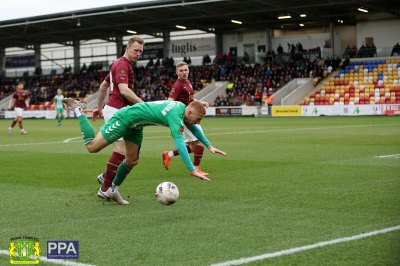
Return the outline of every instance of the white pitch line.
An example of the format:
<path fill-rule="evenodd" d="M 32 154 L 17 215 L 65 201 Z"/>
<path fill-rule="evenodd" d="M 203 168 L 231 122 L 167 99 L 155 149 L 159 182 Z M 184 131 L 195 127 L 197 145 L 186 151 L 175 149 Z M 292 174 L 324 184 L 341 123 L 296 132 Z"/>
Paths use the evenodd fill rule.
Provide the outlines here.
<path fill-rule="evenodd" d="M 78 137 L 70 138 L 64 140 L 63 143 L 67 143 L 71 141 L 71 140 L 80 139 L 83 137 L 81 136 Z"/>
<path fill-rule="evenodd" d="M 390 158 L 391 157 L 396 158 L 400 158 L 400 154 L 391 154 L 393 155 L 388 155 L 374 156 L 377 158 Z"/>
<path fill-rule="evenodd" d="M 277 132 L 292 131 L 302 131 L 313 130 L 330 129 L 347 128 L 370 127 L 385 126 L 400 125 L 396 123 L 392 123 L 390 124 L 385 124 L 363 125 L 353 125 L 345 126 L 323 127 L 308 127 L 298 128 L 276 129 L 259 130 L 251 131 L 228 132 L 212 133 L 206 134 L 207 136 L 228 135 L 238 134 L 261 133 Z M 73 142 L 72 140 L 78 139 L 82 137 L 76 137 L 74 138 L 67 139 L 61 142 L 55 142 L 33 143 L 11 144 L 4 144 L 0 145 L 0 147 L 21 146 L 35 145 L 56 144 L 64 143 Z M 147 139 L 153 139 L 166 138 L 169 136 L 154 136 L 144 137 Z M 169 131 L 164 131 L 167 132 Z"/>
<path fill-rule="evenodd" d="M 242 258 L 235 260 L 227 261 L 215 264 L 211 264 L 211 266 L 221 266 L 240 265 L 252 262 L 268 259 L 270 258 L 283 256 L 322 247 L 356 240 L 372 236 L 386 233 L 398 230 L 400 230 L 400 225 L 391 227 L 379 230 L 361 234 L 331 240 L 323 242 L 319 242 L 314 244 L 292 248 L 271 253 L 267 253 L 260 255 L 246 258 Z"/>
<path fill-rule="evenodd" d="M 44 262 L 61 265 L 72 266 L 94 266 L 96 265 L 83 263 L 78 262 L 70 261 L 59 259 L 47 259 L 47 257 L 40 256 L 39 259 L 40 262 Z M 9 251 L 5 250 L 0 250 L 0 255 L 4 255 L 9 256 Z"/>

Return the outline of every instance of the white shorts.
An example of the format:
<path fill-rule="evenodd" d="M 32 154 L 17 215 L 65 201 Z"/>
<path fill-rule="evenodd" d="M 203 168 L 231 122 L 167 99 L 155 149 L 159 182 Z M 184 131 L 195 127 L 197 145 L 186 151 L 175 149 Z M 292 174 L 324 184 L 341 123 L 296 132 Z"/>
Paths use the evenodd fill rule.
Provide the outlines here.
<path fill-rule="evenodd" d="M 24 108 L 23 110 L 23 108 L 15 107 L 14 110 L 16 112 L 16 116 L 18 117 L 22 117 L 23 115 Z"/>
<path fill-rule="evenodd" d="M 103 116 L 105 123 L 107 123 L 119 109 L 106 105 L 105 105 L 103 109 Z M 121 138 L 116 141 L 122 141 L 125 139 Z"/>
<path fill-rule="evenodd" d="M 185 124 L 184 125 L 184 129 L 183 134 L 185 143 L 197 141 L 198 140 L 191 131 L 187 128 Z M 200 129 L 202 132 L 202 129 L 200 125 L 197 125 Z"/>
<path fill-rule="evenodd" d="M 103 115 L 105 123 L 107 123 L 112 117 L 119 109 L 106 105 L 105 106 L 103 109 Z"/>

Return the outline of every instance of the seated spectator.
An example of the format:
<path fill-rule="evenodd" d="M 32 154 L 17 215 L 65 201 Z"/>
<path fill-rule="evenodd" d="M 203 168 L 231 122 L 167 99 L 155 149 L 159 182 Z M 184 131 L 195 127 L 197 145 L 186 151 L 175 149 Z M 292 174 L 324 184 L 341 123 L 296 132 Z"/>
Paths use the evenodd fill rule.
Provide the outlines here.
<path fill-rule="evenodd" d="M 398 42 L 394 45 L 394 46 L 391 53 L 391 56 L 398 55 L 400 55 L 400 46 Z"/>

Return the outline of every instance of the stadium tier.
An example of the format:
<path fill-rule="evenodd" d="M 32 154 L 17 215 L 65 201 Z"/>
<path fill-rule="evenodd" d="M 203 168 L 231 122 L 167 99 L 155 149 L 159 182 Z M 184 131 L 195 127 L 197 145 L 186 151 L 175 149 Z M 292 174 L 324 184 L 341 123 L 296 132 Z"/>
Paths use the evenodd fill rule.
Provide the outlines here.
<path fill-rule="evenodd" d="M 400 103 L 400 60 L 396 59 L 386 59 L 388 60 L 359 62 L 352 62 L 338 73 L 335 77 L 328 79 L 319 90 L 306 97 L 299 105 L 338 105 L 361 104 L 396 104 Z"/>

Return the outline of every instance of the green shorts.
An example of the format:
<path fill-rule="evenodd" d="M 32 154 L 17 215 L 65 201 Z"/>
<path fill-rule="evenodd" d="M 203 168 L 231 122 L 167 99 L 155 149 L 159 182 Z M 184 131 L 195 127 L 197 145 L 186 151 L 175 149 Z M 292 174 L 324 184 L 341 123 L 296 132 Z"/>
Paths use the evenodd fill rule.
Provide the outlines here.
<path fill-rule="evenodd" d="M 64 113 L 64 108 L 57 108 L 56 111 L 57 109 L 57 114 L 60 113 Z"/>
<path fill-rule="evenodd" d="M 128 141 L 136 144 L 139 146 L 141 146 L 143 138 L 143 128 L 139 128 L 133 129 L 129 127 L 129 126 L 122 122 L 117 118 L 116 117 L 112 117 L 109 121 L 100 128 L 102 135 L 106 140 L 109 144 L 110 144 L 122 137 L 125 141 Z"/>

